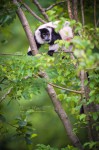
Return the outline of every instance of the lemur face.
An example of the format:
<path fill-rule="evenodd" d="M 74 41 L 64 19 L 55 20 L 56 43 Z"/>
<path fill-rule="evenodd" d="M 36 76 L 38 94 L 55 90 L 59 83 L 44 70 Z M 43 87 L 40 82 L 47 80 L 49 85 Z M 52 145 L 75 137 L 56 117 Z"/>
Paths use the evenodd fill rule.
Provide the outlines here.
<path fill-rule="evenodd" d="M 51 39 L 51 31 L 52 33 L 51 28 L 41 28 L 43 29 L 39 29 L 40 33 L 40 35 L 42 39 L 45 43 L 50 43 Z"/>

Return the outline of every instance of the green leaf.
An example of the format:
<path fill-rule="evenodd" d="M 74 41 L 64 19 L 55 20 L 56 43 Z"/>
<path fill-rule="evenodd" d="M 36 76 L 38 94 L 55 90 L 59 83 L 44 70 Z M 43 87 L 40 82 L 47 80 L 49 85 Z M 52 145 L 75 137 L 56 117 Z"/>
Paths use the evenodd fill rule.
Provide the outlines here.
<path fill-rule="evenodd" d="M 33 133 L 31 136 L 31 138 L 38 137 L 36 136 L 38 135 Z"/>
<path fill-rule="evenodd" d="M 98 120 L 99 114 L 94 112 L 93 114 L 93 118 L 96 122 L 97 118 Z"/>
<path fill-rule="evenodd" d="M 80 120 L 85 120 L 86 116 L 86 114 L 81 114 L 79 117 Z"/>

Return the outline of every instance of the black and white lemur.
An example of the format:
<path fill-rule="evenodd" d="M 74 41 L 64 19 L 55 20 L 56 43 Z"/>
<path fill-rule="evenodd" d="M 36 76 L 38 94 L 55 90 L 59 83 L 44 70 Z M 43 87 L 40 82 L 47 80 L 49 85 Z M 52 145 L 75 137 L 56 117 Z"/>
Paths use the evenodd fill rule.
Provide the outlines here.
<path fill-rule="evenodd" d="M 53 56 L 53 53 L 58 51 L 59 47 L 59 45 L 54 43 L 56 40 L 65 40 L 67 41 L 73 38 L 73 34 L 72 29 L 70 26 L 70 24 L 67 20 L 64 24 L 62 29 L 57 33 L 55 30 L 60 22 L 61 21 L 57 21 L 53 22 L 50 22 L 42 25 L 38 27 L 34 34 L 34 37 L 38 50 L 41 46 L 42 45 L 46 43 L 50 44 L 49 45 L 48 55 Z M 28 55 L 32 55 L 30 47 L 28 49 Z"/>

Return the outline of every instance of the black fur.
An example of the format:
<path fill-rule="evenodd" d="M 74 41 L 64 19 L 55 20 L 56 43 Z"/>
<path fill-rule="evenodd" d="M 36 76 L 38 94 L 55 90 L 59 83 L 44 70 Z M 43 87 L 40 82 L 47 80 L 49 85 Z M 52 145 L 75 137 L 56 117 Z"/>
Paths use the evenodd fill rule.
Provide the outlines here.
<path fill-rule="evenodd" d="M 83 104 L 80 109 L 80 114 L 83 114 L 84 113 L 84 109 Z"/>
<path fill-rule="evenodd" d="M 32 51 L 28 51 L 30 52 L 27 52 L 27 55 L 32 56 Z"/>
<path fill-rule="evenodd" d="M 43 29 L 39 29 L 41 34 L 41 38 L 46 41 L 49 41 L 50 34 L 48 29 L 44 28 Z"/>
<path fill-rule="evenodd" d="M 52 38 L 50 43 L 49 44 L 49 45 L 53 45 L 56 40 L 62 39 L 60 35 L 60 34 L 55 32 L 54 28 L 52 28 Z"/>
<path fill-rule="evenodd" d="M 54 50 L 50 50 L 49 52 L 48 50 L 48 55 L 53 56 Z"/>
<path fill-rule="evenodd" d="M 37 42 L 36 36 L 34 34 L 34 39 L 36 43 L 37 47 L 38 50 L 41 46 L 41 44 Z"/>

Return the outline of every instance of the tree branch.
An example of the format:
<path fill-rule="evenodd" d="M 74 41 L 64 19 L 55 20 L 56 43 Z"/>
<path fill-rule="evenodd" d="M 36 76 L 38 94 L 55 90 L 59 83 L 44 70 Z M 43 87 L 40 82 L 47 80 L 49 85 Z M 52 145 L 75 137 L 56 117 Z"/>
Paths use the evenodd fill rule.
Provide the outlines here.
<path fill-rule="evenodd" d="M 41 18 L 37 15 L 36 14 L 35 12 L 30 9 L 30 7 L 25 3 L 21 1 L 23 0 L 17 0 L 22 3 L 22 4 L 34 17 L 38 20 L 43 23 L 46 23 L 46 21 Z"/>
<path fill-rule="evenodd" d="M 34 3 L 42 14 L 47 21 L 49 21 L 49 19 L 46 13 L 44 7 L 43 9 L 37 0 L 33 0 Z"/>
<path fill-rule="evenodd" d="M 82 91 L 78 91 L 70 89 L 69 89 L 56 85 L 52 83 L 48 83 L 48 84 L 53 86 L 54 87 L 64 90 L 75 93 L 80 94 L 82 94 Z"/>
<path fill-rule="evenodd" d="M 17 0 L 13 0 L 13 3 L 18 7 L 17 12 L 16 12 L 18 16 L 23 27 L 28 39 L 31 49 L 33 55 L 37 54 L 38 52 L 36 44 L 32 33 L 30 29 L 29 25 L 25 16 L 21 8 L 17 6 L 19 5 L 18 4 Z"/>
<path fill-rule="evenodd" d="M 47 8 L 43 9 L 46 11 L 47 11 L 58 5 L 63 3 L 67 1 L 66 0 L 62 0 L 64 1 L 57 2 L 51 5 Z"/>
<path fill-rule="evenodd" d="M 2 55 L 7 56 L 9 55 L 10 56 L 24 56 L 22 54 L 18 54 L 6 53 L 0 53 L 1 57 Z"/>
<path fill-rule="evenodd" d="M 74 146 L 78 147 L 80 149 L 78 150 L 83 150 L 83 148 L 78 138 L 73 132 L 73 130 L 69 119 L 66 113 L 62 107 L 62 106 L 58 98 L 57 99 L 57 95 L 53 87 L 51 86 L 53 85 L 48 84 L 46 89 L 51 99 L 54 106 L 54 108 L 55 110 L 62 122 L 68 135 L 68 136 L 72 142 Z M 48 80 L 48 77 L 46 73 L 45 72 L 41 72 L 40 71 L 39 76 Z"/>

